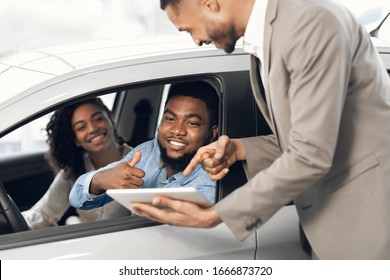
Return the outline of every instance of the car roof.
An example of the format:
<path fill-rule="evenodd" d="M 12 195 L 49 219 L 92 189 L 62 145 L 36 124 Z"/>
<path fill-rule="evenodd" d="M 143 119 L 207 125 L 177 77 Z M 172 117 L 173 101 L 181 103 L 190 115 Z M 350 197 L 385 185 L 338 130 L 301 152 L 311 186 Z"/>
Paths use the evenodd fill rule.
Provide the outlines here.
<path fill-rule="evenodd" d="M 186 33 L 176 35 L 152 36 L 130 40 L 108 41 L 98 41 L 47 47 L 36 50 L 23 52 L 0 59 L 0 116 L 8 116 L 6 122 L 0 125 L 0 133 L 2 133 L 17 122 L 21 122 L 33 114 L 46 109 L 60 102 L 73 98 L 81 93 L 68 93 L 66 85 L 74 90 L 76 84 L 70 80 L 79 79 L 79 91 L 91 92 L 105 87 L 100 79 L 105 78 L 102 73 L 98 78 L 94 74 L 105 71 L 117 72 L 121 69 L 120 75 L 129 75 L 122 78 L 133 82 L 136 75 L 139 81 L 151 79 L 151 74 L 146 72 L 154 68 L 150 65 L 156 66 L 155 73 L 170 72 L 174 76 L 178 73 L 185 73 L 185 68 L 191 69 L 191 73 L 202 72 L 198 69 L 193 69 L 193 62 L 188 59 L 205 58 L 203 64 L 197 63 L 198 67 L 213 69 L 217 67 L 222 69 L 229 68 L 225 65 L 216 65 L 205 67 L 209 57 L 227 57 L 226 53 L 211 46 L 198 47 Z M 161 64 L 161 62 L 175 61 L 170 69 L 157 69 Z M 233 56 L 240 54 L 247 55 L 242 50 L 242 44 L 240 40 Z M 53 91 L 53 85 L 64 84 L 61 88 L 56 86 L 62 93 L 55 92 L 55 97 Z M 132 66 L 137 67 L 139 73 L 126 70 Z M 19 112 L 17 117 L 15 110 L 20 110 L 23 106 L 27 112 Z M 183 65 L 183 69 L 174 69 L 179 63 Z M 111 74 L 110 79 L 120 79 L 112 77 L 116 74 Z M 148 68 L 139 67 L 148 64 Z M 47 89 L 47 94 L 41 93 Z M 244 68 L 249 69 L 246 64 Z M 232 69 L 238 66 L 231 66 Z M 30 106 L 35 108 L 25 108 Z M 85 78 L 89 75 L 90 79 Z M 55 101 L 50 100 L 52 97 Z M 191 63 L 192 67 L 188 67 Z"/>
<path fill-rule="evenodd" d="M 222 52 L 208 46 L 200 48 L 196 46 L 189 36 L 179 35 L 163 36 L 148 37 L 130 40 L 114 41 L 101 41 L 55 46 L 43 48 L 36 50 L 24 52 L 4 58 L 0 60 L 0 89 L 2 93 L 0 96 L 0 107 L 10 99 L 16 95 L 36 85 L 59 76 L 73 72 L 80 72 L 81 70 L 92 69 L 96 70 L 103 67 L 108 67 L 109 64 L 119 63 L 122 61 L 154 59 L 162 56 L 172 58 L 176 55 L 195 51 L 199 53 L 210 52 Z"/>

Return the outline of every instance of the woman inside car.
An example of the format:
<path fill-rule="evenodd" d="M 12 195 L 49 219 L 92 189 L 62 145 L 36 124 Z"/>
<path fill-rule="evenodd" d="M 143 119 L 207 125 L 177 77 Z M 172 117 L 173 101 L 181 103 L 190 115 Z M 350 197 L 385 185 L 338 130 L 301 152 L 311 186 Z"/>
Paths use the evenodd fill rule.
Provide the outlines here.
<path fill-rule="evenodd" d="M 70 206 L 69 199 L 69 193 L 75 181 L 80 175 L 104 166 L 111 162 L 120 160 L 131 150 L 117 134 L 114 123 L 109 110 L 99 98 L 93 98 L 60 109 L 55 112 L 47 125 L 46 129 L 48 136 L 47 142 L 49 146 L 47 157 L 50 164 L 56 174 L 55 178 L 44 196 L 30 209 L 22 213 L 30 228 L 35 229 L 56 226 Z M 77 210 L 78 216 L 76 222 L 95 221 L 113 217 L 122 216 L 131 214 L 128 210 L 116 202 L 112 202 L 102 207 L 91 210 Z"/>

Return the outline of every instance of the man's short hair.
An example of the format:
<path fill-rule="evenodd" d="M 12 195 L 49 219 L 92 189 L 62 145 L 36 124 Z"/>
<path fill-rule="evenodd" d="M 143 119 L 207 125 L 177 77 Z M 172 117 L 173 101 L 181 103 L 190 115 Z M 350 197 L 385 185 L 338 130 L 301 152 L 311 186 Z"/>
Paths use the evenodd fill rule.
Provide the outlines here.
<path fill-rule="evenodd" d="M 216 89 L 210 83 L 203 81 L 192 81 L 190 82 L 183 82 L 172 84 L 165 104 L 166 105 L 171 98 L 177 96 L 186 96 L 201 100 L 206 105 L 209 117 L 209 127 L 214 125 L 218 125 L 219 117 L 219 97 Z"/>
<path fill-rule="evenodd" d="M 167 6 L 168 5 L 172 5 L 172 7 L 177 7 L 178 4 L 184 0 L 160 0 L 160 6 L 162 10 L 165 10 Z"/>

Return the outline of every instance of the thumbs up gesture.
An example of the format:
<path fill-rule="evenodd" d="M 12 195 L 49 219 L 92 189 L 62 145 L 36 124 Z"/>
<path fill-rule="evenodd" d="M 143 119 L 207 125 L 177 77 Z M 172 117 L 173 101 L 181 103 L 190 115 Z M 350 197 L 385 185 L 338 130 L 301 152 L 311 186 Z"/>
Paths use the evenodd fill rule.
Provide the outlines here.
<path fill-rule="evenodd" d="M 104 192 L 108 189 L 121 189 L 138 188 L 144 184 L 144 181 L 141 179 L 145 176 L 145 172 L 141 169 L 135 167 L 137 163 L 138 163 L 142 156 L 141 151 L 137 151 L 134 155 L 133 158 L 126 162 L 119 163 L 119 164 L 112 168 L 101 171 L 95 174 L 95 175 L 92 179 L 90 186 L 90 193 L 96 195 L 100 194 Z"/>

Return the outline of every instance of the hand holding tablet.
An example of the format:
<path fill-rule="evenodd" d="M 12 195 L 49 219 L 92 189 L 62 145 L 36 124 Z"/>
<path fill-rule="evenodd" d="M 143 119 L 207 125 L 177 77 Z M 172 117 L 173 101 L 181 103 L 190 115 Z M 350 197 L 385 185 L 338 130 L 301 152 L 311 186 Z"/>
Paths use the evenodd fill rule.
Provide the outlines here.
<path fill-rule="evenodd" d="M 175 199 L 187 201 L 195 203 L 203 207 L 208 207 L 212 205 L 209 201 L 205 198 L 193 187 L 185 187 L 181 188 L 150 188 L 128 189 L 111 189 L 107 190 L 107 194 L 122 205 L 130 210 L 131 203 L 134 202 L 152 203 L 153 198 L 157 196 L 164 196 L 169 197 Z"/>

